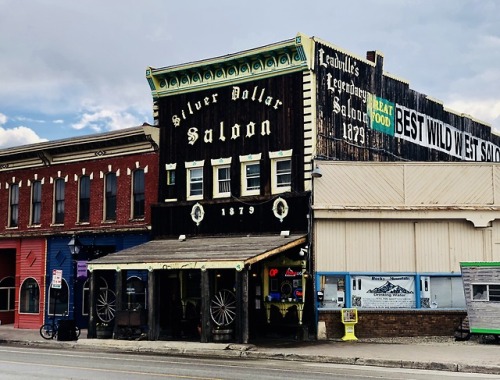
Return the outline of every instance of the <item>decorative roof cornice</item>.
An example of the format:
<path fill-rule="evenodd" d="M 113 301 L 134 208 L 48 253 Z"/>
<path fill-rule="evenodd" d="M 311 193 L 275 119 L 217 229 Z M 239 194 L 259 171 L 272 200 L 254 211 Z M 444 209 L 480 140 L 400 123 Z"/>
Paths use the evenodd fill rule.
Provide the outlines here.
<path fill-rule="evenodd" d="M 8 148 L 0 150 L 0 171 L 5 171 L 67 163 L 113 156 L 122 156 L 126 154 L 153 152 L 158 151 L 159 137 L 159 129 L 146 123 L 139 127 L 135 127 L 97 134 L 51 141 Z"/>
<path fill-rule="evenodd" d="M 156 69 L 148 67 L 146 71 L 146 77 L 150 86 L 153 99 L 188 92 L 197 91 L 207 88 L 218 87 L 232 83 L 254 80 L 286 73 L 300 71 L 310 68 L 312 57 L 311 50 L 312 42 L 310 38 L 299 33 L 295 38 L 277 43 L 220 57 Z"/>

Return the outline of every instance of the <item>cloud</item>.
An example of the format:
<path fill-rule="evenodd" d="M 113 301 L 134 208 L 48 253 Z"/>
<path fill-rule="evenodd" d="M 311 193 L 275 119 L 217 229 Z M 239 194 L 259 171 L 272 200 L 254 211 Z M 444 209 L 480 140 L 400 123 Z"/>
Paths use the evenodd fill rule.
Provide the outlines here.
<path fill-rule="evenodd" d="M 7 121 L 7 116 L 1 113 L 0 114 L 0 126 L 5 124 Z"/>
<path fill-rule="evenodd" d="M 14 128 L 10 129 L 0 128 L 0 149 L 11 147 L 43 142 L 48 140 L 40 137 L 33 130 L 23 126 L 21 126 Z M 0 114 L 0 124 L 2 117 L 5 115 Z"/>
<path fill-rule="evenodd" d="M 141 125 L 147 120 L 143 117 L 132 112 L 125 110 L 101 109 L 97 108 L 84 113 L 82 114 L 77 122 L 72 124 L 71 127 L 76 130 L 90 129 L 95 132 L 101 132 L 110 131 L 133 127 Z"/>

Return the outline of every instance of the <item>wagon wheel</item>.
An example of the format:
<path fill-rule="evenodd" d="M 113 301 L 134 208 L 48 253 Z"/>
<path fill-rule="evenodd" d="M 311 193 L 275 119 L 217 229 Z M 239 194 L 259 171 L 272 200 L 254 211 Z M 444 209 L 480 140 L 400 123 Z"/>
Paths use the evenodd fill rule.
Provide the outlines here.
<path fill-rule="evenodd" d="M 110 322 L 114 319 L 115 315 L 116 305 L 116 296 L 114 292 L 108 289 L 104 289 L 99 292 L 96 303 L 97 315 L 102 322 Z"/>
<path fill-rule="evenodd" d="M 210 309 L 210 314 L 213 321 L 217 326 L 227 326 L 231 324 L 234 320 L 236 313 L 236 302 L 235 295 L 231 291 L 224 289 L 217 293 L 214 297 L 211 302 Z"/>

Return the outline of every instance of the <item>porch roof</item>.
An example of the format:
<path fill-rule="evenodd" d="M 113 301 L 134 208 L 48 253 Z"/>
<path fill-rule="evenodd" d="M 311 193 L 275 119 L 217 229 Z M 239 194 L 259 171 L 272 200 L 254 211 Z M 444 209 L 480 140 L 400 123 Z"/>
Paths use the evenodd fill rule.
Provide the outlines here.
<path fill-rule="evenodd" d="M 301 234 L 292 234 L 287 237 L 276 235 L 256 235 L 239 237 L 229 236 L 217 236 L 189 238 L 183 241 L 178 239 L 165 239 L 153 240 L 100 258 L 89 262 L 89 270 L 134 270 L 183 269 L 218 269 L 229 268 L 241 270 L 247 265 L 252 264 L 300 245 L 307 242 L 307 235 Z"/>

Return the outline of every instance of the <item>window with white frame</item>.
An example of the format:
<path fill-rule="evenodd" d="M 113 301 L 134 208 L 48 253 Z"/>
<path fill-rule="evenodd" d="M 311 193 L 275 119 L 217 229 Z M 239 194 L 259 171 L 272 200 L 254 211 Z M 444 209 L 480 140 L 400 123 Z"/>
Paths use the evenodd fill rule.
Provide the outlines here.
<path fill-rule="evenodd" d="M 203 199 L 203 171 L 204 161 L 194 161 L 185 164 L 187 172 L 187 200 L 194 200 Z"/>
<path fill-rule="evenodd" d="M 19 185 L 17 184 L 11 184 L 10 187 L 10 195 L 9 222 L 9 227 L 18 227 L 19 207 Z"/>
<path fill-rule="evenodd" d="M 32 182 L 31 205 L 31 225 L 39 225 L 41 222 L 41 216 L 42 194 L 42 184 L 40 180 Z"/>
<path fill-rule="evenodd" d="M 272 190 L 271 188 L 273 194 L 281 193 L 291 191 L 292 167 L 292 149 L 284 151 L 270 152 L 269 156 L 271 160 L 271 182 Z"/>
<path fill-rule="evenodd" d="M 213 198 L 229 197 L 231 194 L 231 178 L 230 174 L 231 170 L 231 158 L 223 158 L 219 159 L 211 160 L 213 168 Z"/>
<path fill-rule="evenodd" d="M 252 154 L 244 156 L 240 156 L 241 168 L 241 196 L 256 195 L 260 195 L 261 178 L 260 177 L 260 167 L 261 153 L 257 154 Z"/>
<path fill-rule="evenodd" d="M 13 311 L 15 303 L 15 282 L 14 277 L 4 277 L 0 282 L 0 311 Z"/>

